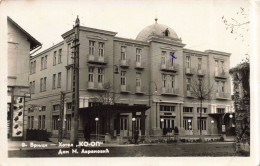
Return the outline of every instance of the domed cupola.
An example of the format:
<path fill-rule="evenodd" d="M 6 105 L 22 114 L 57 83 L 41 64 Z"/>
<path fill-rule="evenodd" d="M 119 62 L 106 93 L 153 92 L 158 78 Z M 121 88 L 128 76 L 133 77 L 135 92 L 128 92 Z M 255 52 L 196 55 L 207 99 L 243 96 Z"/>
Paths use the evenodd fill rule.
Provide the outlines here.
<path fill-rule="evenodd" d="M 179 40 L 179 39 L 175 31 L 171 28 L 167 26 L 162 24 L 158 24 L 157 21 L 158 20 L 156 17 L 155 22 L 155 23 L 145 28 L 137 35 L 136 40 L 144 41 L 148 41 L 150 37 L 155 36 L 162 38 L 176 39 Z"/>

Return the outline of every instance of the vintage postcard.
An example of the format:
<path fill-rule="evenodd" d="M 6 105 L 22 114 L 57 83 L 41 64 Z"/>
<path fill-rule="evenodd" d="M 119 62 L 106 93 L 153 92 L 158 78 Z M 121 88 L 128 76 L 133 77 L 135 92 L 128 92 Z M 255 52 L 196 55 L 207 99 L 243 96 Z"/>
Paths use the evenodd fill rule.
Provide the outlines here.
<path fill-rule="evenodd" d="M 3 159 L 0 165 L 33 165 L 37 163 L 44 165 L 64 164 L 69 165 L 98 165 L 108 163 L 130 165 L 210 165 L 257 165 L 259 151 L 259 132 L 256 107 L 257 92 L 249 88 L 257 89 L 256 69 L 257 65 L 255 53 L 256 42 L 254 37 L 256 16 L 260 4 L 256 1 L 243 0 L 239 1 L 197 1 L 189 0 L 155 1 L 151 0 L 143 1 L 132 0 L 126 1 L 103 1 L 42 1 L 35 1 L 0 1 L 2 30 L 1 35 L 1 59 L 3 72 L 1 98 L 1 116 L 1 137 L 5 140 L 1 145 Z"/>

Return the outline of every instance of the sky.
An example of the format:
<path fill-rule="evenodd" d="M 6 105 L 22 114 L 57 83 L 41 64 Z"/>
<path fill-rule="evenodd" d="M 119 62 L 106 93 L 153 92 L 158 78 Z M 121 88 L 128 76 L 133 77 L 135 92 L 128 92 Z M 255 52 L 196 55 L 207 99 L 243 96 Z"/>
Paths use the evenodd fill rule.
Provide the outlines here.
<path fill-rule="evenodd" d="M 198 1 L 186 0 L 182 1 L 178 0 L 173 0 L 169 1 L 165 0 L 160 1 L 150 0 L 139 1 L 135 0 L 128 1 L 126 0 L 111 0 L 105 1 L 101 0 L 91 1 L 86 0 L 76 1 L 43 1 L 35 0 L 33 1 L 4 1 L 2 5 L 5 15 L 10 17 L 40 42 L 44 45 L 39 52 L 43 51 L 53 45 L 62 41 L 61 35 L 72 28 L 78 14 L 81 25 L 89 27 L 117 32 L 117 36 L 127 38 L 135 39 L 139 32 L 147 26 L 155 23 L 155 18 L 158 17 L 158 23 L 166 25 L 172 28 L 182 40 L 183 43 L 186 44 L 185 48 L 203 51 L 210 49 L 231 53 L 231 59 L 230 66 L 233 67 L 242 61 L 250 51 L 250 46 L 249 33 L 241 32 L 245 37 L 243 42 L 241 39 L 235 39 L 236 35 L 230 33 L 230 30 L 226 30 L 226 27 L 222 21 L 222 15 L 226 18 L 234 18 L 240 21 L 241 18 L 235 14 L 240 11 L 240 6 L 248 10 L 252 6 L 249 1 L 245 0 L 241 1 L 223 0 L 213 1 L 215 0 L 202 0 Z"/>

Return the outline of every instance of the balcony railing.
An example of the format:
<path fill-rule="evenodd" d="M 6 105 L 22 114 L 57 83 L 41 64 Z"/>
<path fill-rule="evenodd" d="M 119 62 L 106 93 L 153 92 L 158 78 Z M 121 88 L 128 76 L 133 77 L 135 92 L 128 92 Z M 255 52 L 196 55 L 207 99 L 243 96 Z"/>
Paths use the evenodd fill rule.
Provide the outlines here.
<path fill-rule="evenodd" d="M 170 61 L 169 60 L 166 64 L 162 63 L 161 64 L 161 70 L 164 71 L 170 71 L 177 72 L 179 68 L 179 64 L 173 63 Z"/>
<path fill-rule="evenodd" d="M 224 79 L 228 78 L 228 76 L 226 72 L 224 71 L 215 71 L 215 77 L 218 78 L 224 78 Z"/>
<path fill-rule="evenodd" d="M 134 93 L 139 94 L 144 94 L 145 92 L 145 87 L 143 86 L 144 87 L 138 86 L 136 86 L 136 92 Z"/>
<path fill-rule="evenodd" d="M 162 91 L 161 95 L 166 95 L 177 96 L 179 93 L 179 89 L 175 88 L 170 88 L 162 87 Z"/>
<path fill-rule="evenodd" d="M 106 90 L 103 83 L 91 82 L 87 82 L 87 90 L 98 91 L 105 91 Z"/>
<path fill-rule="evenodd" d="M 123 93 L 130 93 L 131 92 L 130 85 L 120 85 L 120 92 Z"/>
<path fill-rule="evenodd" d="M 197 71 L 197 75 L 202 76 L 204 76 L 206 73 L 206 71 L 202 69 L 198 69 Z"/>
<path fill-rule="evenodd" d="M 144 69 L 144 63 L 142 62 L 137 62 L 136 60 L 136 63 L 135 68 L 138 69 Z"/>
<path fill-rule="evenodd" d="M 103 65 L 107 64 L 107 57 L 101 56 L 88 55 L 87 60 L 88 63 L 97 64 L 103 64 Z"/>
<path fill-rule="evenodd" d="M 120 67 L 126 67 L 126 68 L 130 66 L 130 60 L 126 59 L 127 60 L 121 60 L 120 58 L 119 63 Z"/>
<path fill-rule="evenodd" d="M 216 93 L 216 99 L 230 99 L 231 97 L 230 93 L 229 93 L 220 92 Z"/>
<path fill-rule="evenodd" d="M 187 66 L 185 69 L 185 73 L 188 75 L 193 75 L 195 73 L 195 69 L 191 67 L 188 68 Z"/>

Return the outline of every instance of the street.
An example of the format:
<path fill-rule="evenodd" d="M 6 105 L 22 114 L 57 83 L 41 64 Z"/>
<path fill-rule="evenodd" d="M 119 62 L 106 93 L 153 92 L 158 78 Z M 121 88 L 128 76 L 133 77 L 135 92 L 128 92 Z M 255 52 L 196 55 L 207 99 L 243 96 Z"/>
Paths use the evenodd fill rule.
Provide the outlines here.
<path fill-rule="evenodd" d="M 73 154 L 71 149 L 58 149 L 24 150 L 13 150 L 8 152 L 9 157 L 164 157 L 187 156 L 191 156 L 189 157 L 198 156 L 221 156 L 225 157 L 232 156 L 237 156 L 234 150 L 232 142 L 227 142 L 223 143 L 188 143 L 166 144 L 162 144 L 126 145 L 106 147 L 106 146 L 101 147 L 89 148 L 78 149 L 77 150 L 73 149 Z"/>

